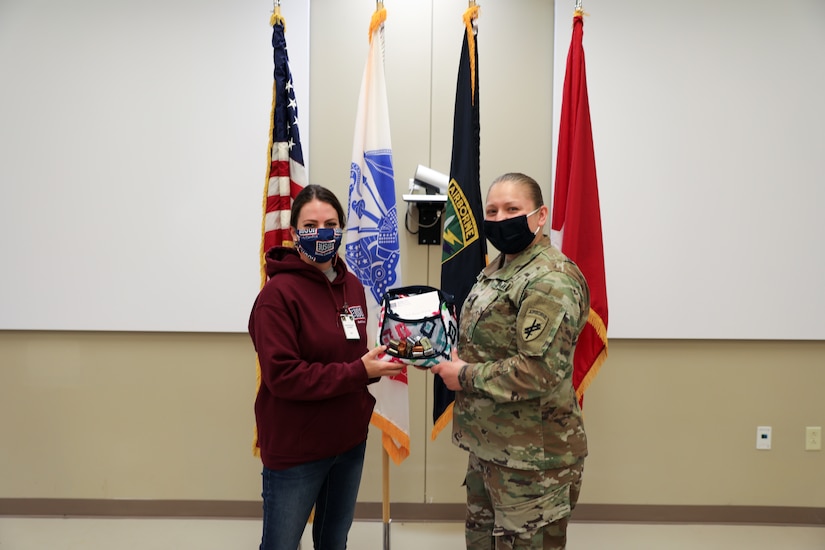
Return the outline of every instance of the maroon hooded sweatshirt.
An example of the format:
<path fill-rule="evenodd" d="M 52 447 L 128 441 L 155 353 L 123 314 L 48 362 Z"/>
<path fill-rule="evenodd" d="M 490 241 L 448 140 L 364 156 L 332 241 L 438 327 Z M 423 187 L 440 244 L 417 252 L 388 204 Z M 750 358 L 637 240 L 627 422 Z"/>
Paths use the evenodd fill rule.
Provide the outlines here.
<path fill-rule="evenodd" d="M 250 316 L 249 331 L 259 359 L 261 374 L 261 384 L 255 402 L 255 410 L 259 444 L 263 465 L 268 469 L 279 470 L 346 452 L 366 440 L 369 423 L 375 400 L 366 387 L 369 382 L 361 357 L 367 352 L 366 323 L 366 300 L 363 286 L 338 257 L 335 266 L 337 276 L 332 282 L 317 268 L 304 262 L 293 248 L 275 247 L 266 254 L 266 271 L 270 278 L 258 295 Z M 347 340 L 340 317 L 343 310 L 354 316 L 360 340 Z"/>

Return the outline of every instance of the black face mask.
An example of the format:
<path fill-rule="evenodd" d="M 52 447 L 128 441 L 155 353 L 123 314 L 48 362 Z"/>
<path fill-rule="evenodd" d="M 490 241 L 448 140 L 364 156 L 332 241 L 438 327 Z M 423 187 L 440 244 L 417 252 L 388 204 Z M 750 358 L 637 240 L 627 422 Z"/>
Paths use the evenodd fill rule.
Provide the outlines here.
<path fill-rule="evenodd" d="M 496 249 L 505 254 L 515 254 L 524 250 L 530 245 L 538 232 L 540 228 L 534 233 L 530 230 L 527 218 L 540 210 L 538 208 L 531 213 L 499 221 L 492 221 L 484 220 L 484 226 L 485 236 Z"/>

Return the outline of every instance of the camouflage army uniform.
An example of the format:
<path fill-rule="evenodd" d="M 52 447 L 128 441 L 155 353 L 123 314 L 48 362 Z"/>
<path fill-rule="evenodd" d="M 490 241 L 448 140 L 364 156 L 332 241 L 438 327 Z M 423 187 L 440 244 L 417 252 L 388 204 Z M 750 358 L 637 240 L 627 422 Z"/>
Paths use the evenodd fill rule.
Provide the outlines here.
<path fill-rule="evenodd" d="M 458 351 L 462 360 L 468 363 L 458 374 L 462 391 L 456 392 L 452 442 L 471 453 L 466 480 L 468 504 L 466 537 L 468 549 L 564 548 L 567 520 L 578 497 L 583 461 L 587 453 L 586 437 L 572 381 L 574 347 L 589 314 L 589 289 L 578 267 L 552 246 L 546 236 L 498 270 L 500 256 L 480 274 L 463 307 L 460 320 Z"/>

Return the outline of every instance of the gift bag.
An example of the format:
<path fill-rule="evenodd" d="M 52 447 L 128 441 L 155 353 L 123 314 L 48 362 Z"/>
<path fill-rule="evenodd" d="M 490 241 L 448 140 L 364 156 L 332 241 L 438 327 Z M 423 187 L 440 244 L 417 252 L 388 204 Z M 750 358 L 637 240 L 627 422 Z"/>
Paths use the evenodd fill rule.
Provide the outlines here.
<path fill-rule="evenodd" d="M 457 338 L 457 329 L 451 296 L 429 286 L 410 286 L 391 289 L 383 295 L 378 321 L 379 331 L 377 342 L 387 346 L 386 354 L 405 364 L 428 368 L 445 359 L 450 359 L 450 355 Z"/>

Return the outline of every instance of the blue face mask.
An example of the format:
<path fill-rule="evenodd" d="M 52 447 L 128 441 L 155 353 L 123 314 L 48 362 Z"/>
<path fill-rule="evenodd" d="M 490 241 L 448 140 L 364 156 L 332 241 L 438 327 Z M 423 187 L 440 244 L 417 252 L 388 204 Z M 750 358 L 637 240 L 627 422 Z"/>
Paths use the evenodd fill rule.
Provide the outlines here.
<path fill-rule="evenodd" d="M 312 261 L 316 263 L 325 263 L 331 260 L 337 252 L 341 244 L 343 231 L 339 228 L 308 228 L 306 229 L 297 229 L 297 241 L 295 245 L 297 249 Z"/>

